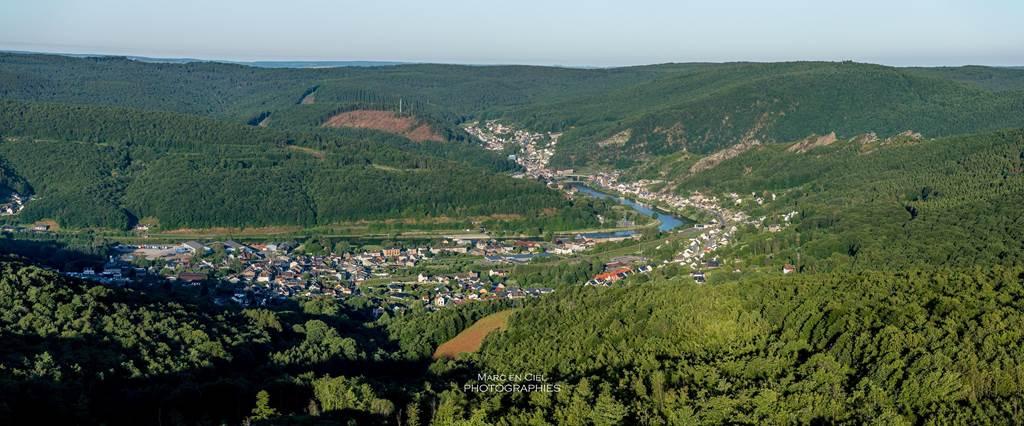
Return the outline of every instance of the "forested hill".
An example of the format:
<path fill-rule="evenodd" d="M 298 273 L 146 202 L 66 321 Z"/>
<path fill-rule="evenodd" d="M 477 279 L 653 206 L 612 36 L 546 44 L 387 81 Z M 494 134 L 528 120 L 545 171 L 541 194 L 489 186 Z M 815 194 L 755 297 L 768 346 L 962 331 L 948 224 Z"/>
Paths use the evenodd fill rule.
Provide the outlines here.
<path fill-rule="evenodd" d="M 367 327 L 334 299 L 313 299 L 278 308 L 233 310 L 198 304 L 177 292 L 146 294 L 91 285 L 14 261 L 0 260 L 0 391 L 0 421 L 10 424 L 36 423 L 169 424 L 234 424 L 247 417 L 302 424 L 333 424 L 344 419 L 358 419 L 357 424 L 765 424 L 1011 424 L 1021 413 L 1024 269 L 1005 267 L 754 276 L 715 285 L 696 285 L 686 276 L 620 284 L 611 289 L 567 288 L 516 311 L 505 331 L 487 339 L 481 353 L 453 361 L 440 360 L 427 369 L 421 353 L 495 307 L 481 304 L 385 321 L 387 328 Z M 531 374 L 559 392 L 468 393 L 465 384 L 481 384 L 478 374 Z"/>
<path fill-rule="evenodd" d="M 473 148 L 457 124 L 470 119 L 503 118 L 533 129 L 564 131 L 552 160 L 555 167 L 604 163 L 623 168 L 642 163 L 655 164 L 654 177 L 724 188 L 727 181 L 757 191 L 758 167 L 753 176 L 723 176 L 723 171 L 736 172 L 735 162 L 697 177 L 672 162 L 687 152 L 703 155 L 740 142 L 764 142 L 766 147 L 742 158 L 756 160 L 781 148 L 766 148 L 809 136 L 834 134 L 841 140 L 872 131 L 882 140 L 910 129 L 926 139 L 1024 126 L 1024 70 L 1005 68 L 897 68 L 866 64 L 809 62 L 777 63 L 675 64 L 609 69 L 572 69 L 512 66 L 407 65 L 321 69 L 266 69 L 219 63 L 145 63 L 122 58 L 75 58 L 47 55 L 0 54 L 0 166 L 0 191 L 35 192 L 38 197 L 24 212 L 25 221 L 55 216 L 65 225 L 123 228 L 143 217 L 154 217 L 167 226 L 207 227 L 228 225 L 319 224 L 368 218 L 431 217 L 507 213 L 529 222 L 581 223 L 587 207 L 559 219 L 540 218 L 545 209 L 571 210 L 565 201 L 538 185 L 492 175 L 515 167 L 500 155 Z M 396 111 L 400 102 L 403 116 L 394 115 L 396 122 L 427 123 L 443 142 L 415 142 L 379 131 L 321 127 L 334 114 L 361 109 Z M 857 161 L 863 153 L 841 149 L 828 161 L 807 165 L 807 170 L 838 170 L 832 159 L 853 170 L 873 170 L 870 164 L 898 164 L 902 150 L 878 150 L 879 162 Z M 773 165 L 797 187 L 813 176 L 786 162 L 804 163 L 807 158 L 772 158 Z M 822 253 L 838 251 L 837 246 L 864 247 L 865 237 L 833 237 Z M 59 174 L 52 165 L 72 158 L 78 159 Z M 922 209 L 897 199 L 891 207 Z M 930 165 L 922 164 L 914 173 L 923 173 Z M 952 152 L 934 154 L 947 160 Z"/>
<path fill-rule="evenodd" d="M 793 225 L 778 233 L 749 231 L 749 237 L 725 251 L 752 264 L 780 265 L 785 262 L 796 264 L 798 240 L 805 272 L 845 268 L 872 270 L 945 265 L 962 266 L 1024 263 L 1024 168 L 1024 130 L 1010 130 L 991 133 L 926 140 L 907 136 L 882 140 L 869 135 L 836 141 L 830 145 L 814 147 L 799 142 L 787 145 L 760 145 L 705 171 L 673 177 L 679 193 L 703 191 L 778 196 L 763 206 L 748 207 L 752 215 L 777 217 L 794 211 Z"/>
<path fill-rule="evenodd" d="M 912 68 L 912 70 L 919 73 L 973 84 L 987 89 L 999 91 L 1024 90 L 1024 67 L 999 67 L 977 66 L 957 67 Z"/>
<path fill-rule="evenodd" d="M 171 425 L 240 424 L 252 411 L 258 390 L 271 391 L 273 408 L 288 413 L 310 409 L 325 416 L 319 419 L 334 425 L 345 419 L 358 419 L 359 424 L 382 424 L 409 398 L 402 395 L 402 384 L 369 386 L 367 377 L 401 373 L 418 375 L 419 365 L 405 362 L 400 356 L 381 355 L 399 351 L 386 335 L 346 316 L 356 314 L 333 299 L 315 299 L 278 307 L 276 311 L 264 309 L 234 310 L 215 306 L 183 291 L 155 289 L 145 293 L 108 287 L 74 279 L 14 260 L 0 257 L 0 355 L 0 423 L 7 425 L 36 424 L 167 424 Z M 448 314 L 461 322 L 456 312 Z"/>
<path fill-rule="evenodd" d="M 285 129 L 318 127 L 338 112 L 359 109 L 399 111 L 424 121 L 449 140 L 466 140 L 458 125 L 466 120 L 504 118 L 531 129 L 565 132 L 553 162 L 559 166 L 578 166 L 597 162 L 626 167 L 651 158 L 684 151 L 706 154 L 744 141 L 783 142 L 834 131 L 842 138 L 873 131 L 883 137 L 910 130 L 932 137 L 1024 126 L 1024 69 L 982 67 L 938 68 L 898 68 L 867 64 L 810 62 L 774 63 L 672 64 L 605 69 L 576 69 L 522 66 L 466 66 L 425 64 L 317 69 L 269 69 L 219 63 L 148 63 L 113 57 L 86 58 L 0 53 L 0 99 L 106 105 L 188 113 Z"/>
<path fill-rule="evenodd" d="M 999 79 L 995 83 L 962 69 L 925 71 L 852 63 L 780 63 L 762 64 L 740 63 L 703 67 L 683 73 L 675 73 L 597 96 L 523 108 L 512 113 L 515 120 L 535 129 L 565 130 L 554 163 L 564 166 L 575 166 L 600 161 L 626 167 L 656 156 L 684 151 L 706 154 L 746 141 L 787 142 L 815 134 L 835 133 L 842 138 L 872 131 L 885 138 L 908 130 L 935 137 L 1024 126 L 1024 92 L 1017 81 L 1024 76 L 1023 71 L 1003 69 L 994 71 Z"/>
<path fill-rule="evenodd" d="M 82 104 L 98 104 L 190 113 L 231 116 L 241 111 L 256 110 L 268 104 L 281 104 L 291 102 L 312 84 L 312 77 L 288 70 L 265 70 L 237 65 L 205 63 L 172 64 L 168 63 L 147 63 L 112 57 L 70 57 L 51 55 L 0 53 L 0 98 L 30 101 L 59 102 Z"/>
<path fill-rule="evenodd" d="M 17 218 L 25 222 L 51 217 L 66 227 L 128 228 L 141 218 L 153 218 L 166 228 L 191 227 L 297 225 L 310 226 L 365 219 L 453 217 L 465 218 L 498 214 L 516 218 L 516 227 L 563 228 L 596 224 L 586 203 L 572 203 L 540 184 L 497 174 L 513 166 L 500 156 L 463 144 L 418 144 L 376 132 L 340 131 L 281 132 L 185 114 L 106 107 L 2 101 L 0 111 L 0 157 L 3 161 L 5 187 L 21 187 L 37 196 Z"/>
<path fill-rule="evenodd" d="M 264 112 L 314 110 L 318 113 L 342 106 L 356 104 L 397 110 L 399 98 L 403 98 L 406 110 L 432 117 L 454 119 L 495 107 L 519 105 L 562 96 L 600 93 L 620 86 L 650 79 L 662 73 L 690 67 L 681 65 L 595 70 L 523 66 L 468 66 L 427 64 L 311 69 L 271 69 L 210 62 L 178 63 L 146 63 L 118 57 L 71 58 L 65 56 L 0 53 L 0 98 L 23 100 L 107 105 L 181 112 L 226 117 L 243 121 Z M 315 101 L 306 105 L 297 105 L 307 94 L 315 94 Z"/>
<path fill-rule="evenodd" d="M 471 371 L 523 371 L 545 376 L 547 383 L 563 385 L 557 394 L 519 393 L 496 398 L 453 387 L 442 396 L 437 424 L 470 418 L 511 424 L 547 421 L 556 424 L 1011 424 L 1021 417 L 1022 368 L 1022 280 L 1024 272 L 1019 266 L 954 270 L 942 268 L 891 273 L 884 272 L 759 276 L 717 285 L 696 285 L 686 276 L 606 289 L 583 288 L 562 292 L 514 315 L 507 330 L 485 343 L 483 353 L 461 364 Z"/>

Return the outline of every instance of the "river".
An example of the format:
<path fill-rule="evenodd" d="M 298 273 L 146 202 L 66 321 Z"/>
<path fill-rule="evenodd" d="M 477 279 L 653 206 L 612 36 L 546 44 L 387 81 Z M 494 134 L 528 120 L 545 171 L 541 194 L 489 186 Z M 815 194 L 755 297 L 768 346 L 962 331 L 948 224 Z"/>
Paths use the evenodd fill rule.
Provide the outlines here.
<path fill-rule="evenodd" d="M 688 223 L 687 220 L 658 210 L 629 199 L 605 193 L 583 185 L 579 184 L 573 186 L 580 192 L 589 196 L 604 199 L 616 199 L 620 204 L 625 205 L 648 217 L 654 217 L 660 222 L 658 230 L 662 232 L 666 232 L 682 226 Z"/>

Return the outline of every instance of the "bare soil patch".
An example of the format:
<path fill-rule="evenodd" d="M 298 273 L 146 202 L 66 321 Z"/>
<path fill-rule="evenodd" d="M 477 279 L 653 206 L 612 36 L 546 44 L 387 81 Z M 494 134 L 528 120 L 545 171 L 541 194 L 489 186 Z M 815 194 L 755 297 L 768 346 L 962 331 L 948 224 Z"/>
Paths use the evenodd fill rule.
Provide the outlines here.
<path fill-rule="evenodd" d="M 362 128 L 382 131 L 403 136 L 416 142 L 431 141 L 442 141 L 442 137 L 427 124 L 422 122 L 414 117 L 406 116 L 400 116 L 391 111 L 369 110 L 356 110 L 340 113 L 331 117 L 324 123 L 322 127 L 337 128 Z"/>
<path fill-rule="evenodd" d="M 35 222 L 33 226 L 39 225 L 43 225 L 47 226 L 50 231 L 56 231 L 60 230 L 60 225 L 56 220 L 47 218 L 48 219 L 42 219 Z"/>

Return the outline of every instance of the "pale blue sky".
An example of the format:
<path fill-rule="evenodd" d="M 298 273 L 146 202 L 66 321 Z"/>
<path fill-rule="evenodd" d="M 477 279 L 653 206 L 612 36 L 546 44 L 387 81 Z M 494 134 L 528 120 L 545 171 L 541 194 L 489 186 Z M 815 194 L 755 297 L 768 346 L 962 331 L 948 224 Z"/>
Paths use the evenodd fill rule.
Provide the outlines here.
<path fill-rule="evenodd" d="M 0 49 L 235 60 L 393 60 L 418 62 L 589 65 L 597 66 L 700 61 L 851 60 L 899 65 L 1024 65 L 1024 0 L 725 0 L 709 1 L 671 0 L 570 1 L 548 0 L 274 0 L 0 0 Z"/>

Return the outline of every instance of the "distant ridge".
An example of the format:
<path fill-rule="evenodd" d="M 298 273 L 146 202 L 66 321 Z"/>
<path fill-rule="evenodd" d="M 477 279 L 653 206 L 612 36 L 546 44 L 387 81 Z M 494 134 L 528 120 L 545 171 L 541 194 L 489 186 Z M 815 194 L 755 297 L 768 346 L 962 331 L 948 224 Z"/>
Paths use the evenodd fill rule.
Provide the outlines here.
<path fill-rule="evenodd" d="M 411 64 L 415 62 L 387 61 L 304 61 L 300 60 L 294 61 L 236 61 L 189 58 L 170 58 L 106 54 L 100 54 L 55 53 L 15 50 L 0 50 L 0 53 L 51 55 L 81 58 L 124 58 L 135 61 L 147 63 L 164 63 L 173 64 L 196 63 L 221 63 L 242 65 L 263 68 L 328 68 L 351 67 L 368 67 L 391 66 L 407 64 Z"/>
<path fill-rule="evenodd" d="M 188 58 L 158 58 L 135 56 L 126 56 L 127 59 L 141 62 L 152 63 L 181 63 L 204 62 L 225 63 L 243 65 L 264 68 L 294 68 L 298 69 L 307 68 L 327 68 L 350 67 L 365 67 L 392 66 L 406 64 L 408 62 L 386 61 L 237 61 L 215 60 L 208 60 Z M 78 56 L 88 56 L 86 55 L 75 55 Z"/>
<path fill-rule="evenodd" d="M 384 61 L 256 61 L 252 62 L 232 62 L 246 65 L 264 68 L 323 68 L 346 67 L 364 67 L 393 66 L 397 65 L 410 64 L 410 62 Z"/>

